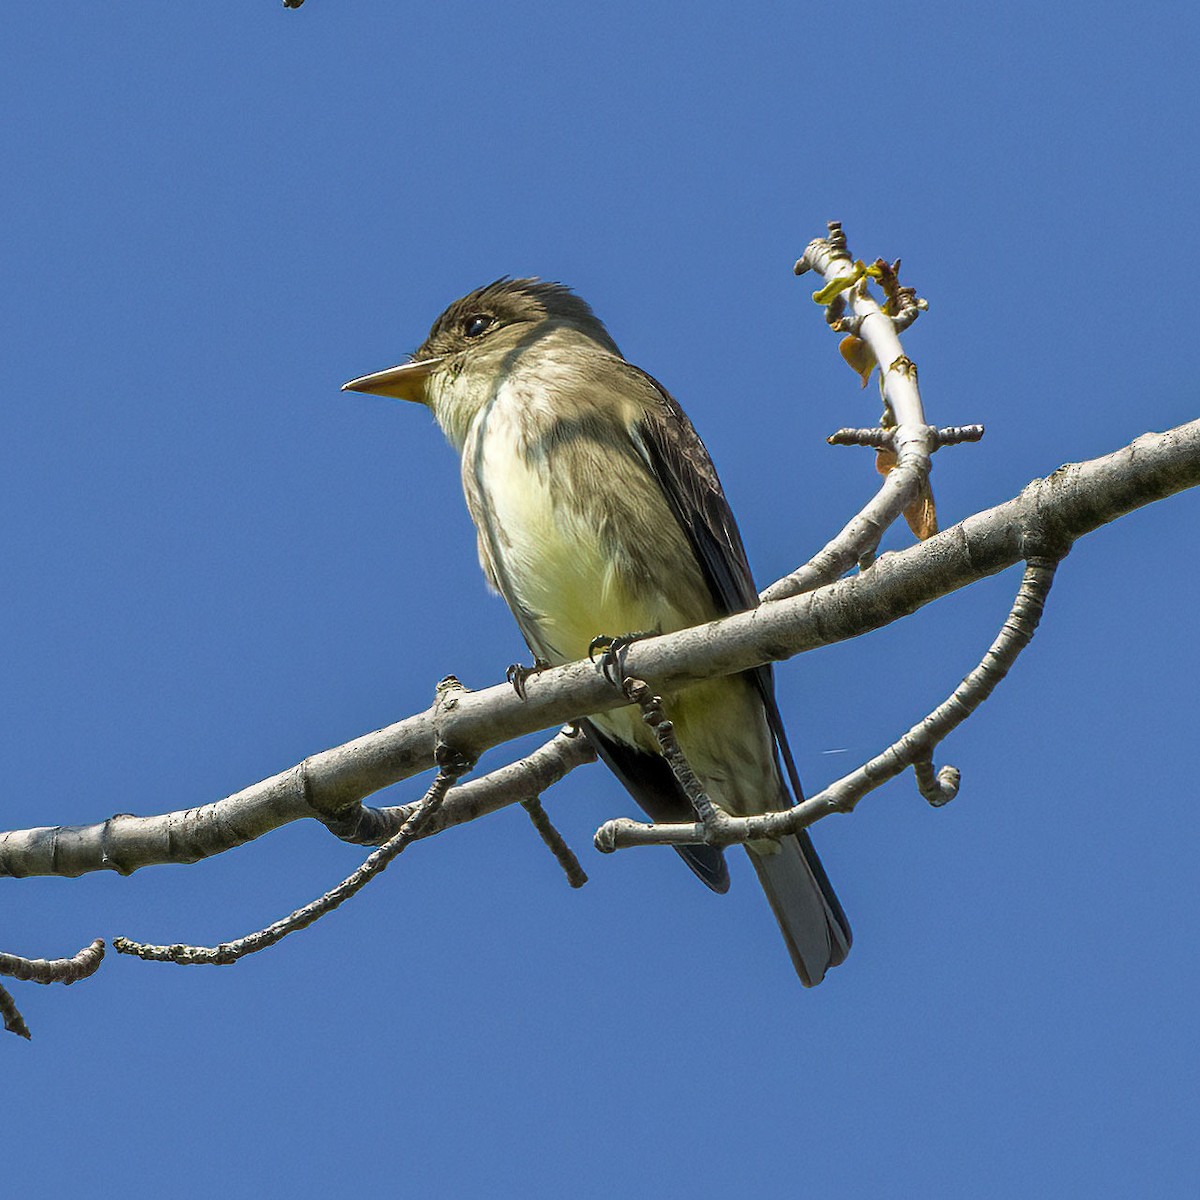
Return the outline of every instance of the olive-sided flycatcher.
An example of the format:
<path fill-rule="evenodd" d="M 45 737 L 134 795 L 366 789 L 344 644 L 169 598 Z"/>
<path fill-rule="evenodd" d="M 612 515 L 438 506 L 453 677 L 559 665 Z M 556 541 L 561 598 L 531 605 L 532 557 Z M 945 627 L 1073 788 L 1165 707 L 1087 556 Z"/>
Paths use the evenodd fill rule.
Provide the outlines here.
<path fill-rule="evenodd" d="M 425 404 L 461 457 L 463 485 L 486 578 L 508 603 L 534 656 L 553 665 L 582 659 L 598 636 L 675 631 L 755 606 L 757 595 L 740 534 L 708 453 L 680 406 L 651 376 L 626 361 L 587 303 L 559 284 L 530 279 L 501 279 L 449 305 L 409 363 L 347 382 L 346 388 Z M 772 671 L 767 667 L 693 685 L 663 699 L 681 748 L 713 801 L 731 814 L 746 815 L 788 807 L 801 788 L 774 694 Z M 806 832 L 746 847 L 804 985 L 814 985 L 849 952 L 851 930 Z M 653 821 L 682 823 L 696 818 L 636 706 L 588 717 L 581 725 L 602 758 Z M 679 849 L 691 869 L 717 893 L 730 886 L 722 850 L 698 844 Z"/>

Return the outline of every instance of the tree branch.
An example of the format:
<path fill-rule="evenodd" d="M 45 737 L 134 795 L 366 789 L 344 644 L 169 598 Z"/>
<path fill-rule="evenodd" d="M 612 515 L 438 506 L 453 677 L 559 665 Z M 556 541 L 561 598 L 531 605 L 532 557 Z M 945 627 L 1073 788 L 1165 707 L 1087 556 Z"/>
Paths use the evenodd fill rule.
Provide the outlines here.
<path fill-rule="evenodd" d="M 932 760 L 934 749 L 990 695 L 1034 636 L 1058 564 L 1054 559 L 1035 558 L 1027 564 L 1022 583 L 1003 627 L 979 664 L 941 705 L 884 751 L 817 794 L 788 809 L 746 817 L 736 817 L 696 805 L 701 821 L 675 824 L 650 824 L 622 818 L 607 822 L 595 834 L 595 845 L 602 854 L 633 846 L 707 844 L 723 846 L 770 838 L 776 839 L 797 831 L 834 812 L 852 812 L 859 800 L 912 765 L 921 794 L 932 806 L 941 807 L 956 796 L 961 774 L 953 766 L 934 772 Z M 681 783 L 691 769 L 670 761 Z"/>
<path fill-rule="evenodd" d="M 570 886 L 577 889 L 588 883 L 588 877 L 575 855 L 551 821 L 539 799 L 527 799 L 521 801 L 521 805 L 529 816 L 532 824 L 547 847 L 562 867 Z"/>
<path fill-rule="evenodd" d="M 90 976 L 99 968 L 104 956 L 105 944 L 102 939 L 97 939 L 70 958 L 49 960 L 40 958 L 32 959 L 0 952 L 0 975 L 46 985 L 58 983 L 68 985 Z M 0 1016 L 5 1030 L 29 1040 L 31 1033 L 12 996 L 6 988 L 0 985 Z"/>
<path fill-rule="evenodd" d="M 841 350 L 862 377 L 864 387 L 873 369 L 878 368 L 885 407 L 880 430 L 839 430 L 827 440 L 834 445 L 872 445 L 889 455 L 884 481 L 876 497 L 811 560 L 761 593 L 761 601 L 776 600 L 802 593 L 837 579 L 857 565 L 869 564 L 885 532 L 901 514 L 922 513 L 910 523 L 922 539 L 936 532 L 936 519 L 929 481 L 932 454 L 942 445 L 982 437 L 982 427 L 940 431 L 927 424 L 919 390 L 917 366 L 904 352 L 898 336 L 927 307 L 911 288 L 901 288 L 898 277 L 899 262 L 889 265 L 879 259 L 871 268 L 852 258 L 840 222 L 829 222 L 829 237 L 812 240 L 793 269 L 798 276 L 813 270 L 828 282 L 812 298 L 825 306 L 826 321 L 835 332 L 847 333 Z M 887 298 L 881 307 L 866 285 L 871 276 L 880 280 Z M 847 301 L 852 315 L 846 316 Z"/>
<path fill-rule="evenodd" d="M 113 946 L 119 952 L 151 961 L 167 961 L 182 965 L 231 965 L 242 958 L 272 946 L 290 934 L 306 928 L 344 903 L 375 878 L 416 839 L 441 806 L 447 794 L 459 777 L 470 768 L 471 762 L 447 750 L 439 755 L 441 763 L 435 780 L 396 834 L 370 855 L 358 869 L 319 898 L 266 927 L 251 934 L 215 947 L 203 947 L 180 944 L 156 945 L 137 942 L 124 937 L 114 938 Z"/>
<path fill-rule="evenodd" d="M 6 1031 L 13 1033 L 27 1040 L 31 1040 L 31 1033 L 11 994 L 7 989 L 0 985 L 0 1018 Z"/>
<path fill-rule="evenodd" d="M 1163 433 L 1147 433 L 1119 451 L 1087 462 L 1065 466 L 1026 487 L 1020 495 L 901 552 L 885 555 L 866 572 L 695 628 L 635 642 L 624 654 L 624 669 L 662 694 L 707 677 L 734 673 L 876 630 L 955 590 L 1038 554 L 1058 558 L 1075 540 L 1133 510 L 1200 484 L 1200 420 Z M 151 863 L 188 862 L 238 846 L 290 821 L 315 816 L 333 825 L 375 791 L 432 767 L 437 736 L 469 755 L 539 729 L 628 703 L 596 666 L 585 661 L 530 676 L 523 701 L 508 684 L 454 694 L 435 724 L 435 707 L 310 758 L 299 765 L 222 800 L 198 808 L 145 818 L 122 815 L 98 825 L 33 829 L 0 834 L 0 876 L 75 875 L 107 868 L 126 873 Z M 454 790 L 464 808 L 449 804 L 443 818 L 450 825 L 519 801 L 543 789 L 519 778 L 523 771 L 567 771 L 587 756 L 562 735 L 525 762 Z"/>
<path fill-rule="evenodd" d="M 0 953 L 0 975 L 45 985 L 56 984 L 69 985 L 93 974 L 98 968 L 104 956 L 105 944 L 102 939 L 97 939 L 70 958 L 50 959 L 32 959 L 6 953 Z"/>

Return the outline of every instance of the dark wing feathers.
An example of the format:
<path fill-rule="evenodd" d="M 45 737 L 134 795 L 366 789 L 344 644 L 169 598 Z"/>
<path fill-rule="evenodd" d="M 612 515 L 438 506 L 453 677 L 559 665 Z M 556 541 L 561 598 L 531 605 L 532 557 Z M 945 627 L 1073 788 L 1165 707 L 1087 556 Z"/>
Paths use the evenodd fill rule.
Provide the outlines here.
<path fill-rule="evenodd" d="M 744 611 L 758 605 L 758 595 L 738 527 L 706 448 L 679 404 L 649 375 L 633 366 L 629 367 L 653 386 L 660 402 L 635 430 L 635 439 L 695 551 L 716 605 L 725 613 Z M 772 669 L 768 663 L 749 672 L 763 701 L 772 733 L 780 750 L 797 800 L 804 797 L 775 696 Z"/>
<path fill-rule="evenodd" d="M 630 364 L 628 368 L 651 386 L 657 400 L 634 430 L 635 442 L 650 467 L 697 554 L 716 604 L 727 612 L 742 611 L 758 604 L 757 591 L 738 527 L 705 446 L 681 407 L 651 376 Z"/>
<path fill-rule="evenodd" d="M 657 399 L 634 431 L 634 439 L 660 485 L 680 525 L 691 542 L 717 607 L 729 614 L 757 606 L 758 595 L 738 527 L 705 446 L 679 404 L 652 376 L 628 363 L 629 369 L 652 386 Z M 769 663 L 747 672 L 759 692 L 796 801 L 803 800 L 803 791 L 775 695 L 772 668 Z M 848 922 L 806 830 L 797 835 L 805 860 L 846 940 L 836 961 L 842 961 L 851 936 Z"/>

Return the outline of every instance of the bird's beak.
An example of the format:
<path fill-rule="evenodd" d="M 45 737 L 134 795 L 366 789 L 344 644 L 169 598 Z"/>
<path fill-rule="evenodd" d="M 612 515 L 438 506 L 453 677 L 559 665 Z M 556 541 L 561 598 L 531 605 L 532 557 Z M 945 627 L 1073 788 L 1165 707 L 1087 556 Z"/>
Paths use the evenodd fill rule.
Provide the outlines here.
<path fill-rule="evenodd" d="M 379 372 L 354 379 L 342 385 L 342 390 L 359 392 L 406 400 L 423 404 L 427 403 L 425 388 L 426 380 L 441 361 L 440 357 L 408 362 Z"/>

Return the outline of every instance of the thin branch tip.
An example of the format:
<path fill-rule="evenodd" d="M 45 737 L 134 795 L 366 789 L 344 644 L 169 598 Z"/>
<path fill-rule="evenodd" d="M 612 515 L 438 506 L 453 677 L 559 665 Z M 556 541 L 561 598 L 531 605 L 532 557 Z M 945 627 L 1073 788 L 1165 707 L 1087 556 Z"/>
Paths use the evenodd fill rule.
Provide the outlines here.
<path fill-rule="evenodd" d="M 939 535 L 929 479 L 933 452 L 982 438 L 982 424 L 937 427 L 927 422 L 916 363 L 905 352 L 898 337 L 929 304 L 900 279 L 900 262 L 855 260 L 840 222 L 829 221 L 827 237 L 812 240 L 792 270 L 822 276 L 817 299 L 847 361 L 865 382 L 874 371 L 882 382 L 885 415 L 878 428 L 839 428 L 826 441 L 875 449 L 881 481 L 873 498 L 818 554 L 761 593 L 759 607 L 698 627 L 619 646 L 600 675 L 584 661 L 546 670 L 527 694 L 522 680 L 473 692 L 451 674 L 439 682 L 431 708 L 320 754 L 220 801 L 153 817 L 122 814 L 95 825 L 0 832 L 0 876 L 76 875 L 101 869 L 127 874 L 149 864 L 196 861 L 245 843 L 296 819 L 318 819 L 340 839 L 376 848 L 355 872 L 322 896 L 262 930 L 212 947 L 148 944 L 121 937 L 112 942 L 117 953 L 182 964 L 229 965 L 315 922 L 355 894 L 413 842 L 518 803 L 575 888 L 588 877 L 547 813 L 541 798 L 556 781 L 597 755 L 577 726 L 568 725 L 523 759 L 461 784 L 484 751 L 508 740 L 628 702 L 637 704 L 697 819 L 659 826 L 622 817 L 601 824 L 592 841 L 600 854 L 638 845 L 729 845 L 794 833 L 835 812 L 850 813 L 862 798 L 911 767 L 921 796 L 936 808 L 958 796 L 962 776 L 955 766 L 934 764 L 942 742 L 987 699 L 1034 636 L 1059 562 L 1083 535 L 1145 504 L 1200 484 L 1200 420 L 1161 434 L 1147 433 L 1109 456 L 1066 466 L 1026 487 L 1020 497 L 973 516 Z M 978 663 L 945 700 L 887 748 L 792 809 L 738 818 L 714 805 L 684 755 L 669 716 L 672 695 L 702 679 L 730 675 L 875 630 L 947 593 L 1020 562 L 1024 575 L 1003 625 Z M 41 983 L 70 984 L 97 971 L 106 945 L 100 938 L 70 959 L 46 960 L 0 955 L 0 975 Z M 431 768 L 438 771 L 428 790 L 413 803 L 370 809 L 364 798 Z M 880 556 L 881 539 L 903 515 L 921 545 Z M 0 985 L 0 1010 L 5 1028 L 27 1038 L 30 1033 L 9 993 Z"/>
<path fill-rule="evenodd" d="M 105 940 L 98 938 L 69 958 L 49 959 L 33 959 L 0 952 L 0 976 L 7 976 L 23 981 L 46 985 L 55 984 L 70 985 L 94 974 L 101 964 L 105 951 Z"/>
<path fill-rule="evenodd" d="M 285 937 L 309 926 L 338 907 L 380 874 L 419 834 L 440 807 L 446 795 L 471 761 L 439 742 L 438 753 L 445 759 L 428 791 L 396 834 L 371 854 L 357 870 L 324 895 L 269 926 L 231 942 L 224 942 L 214 947 L 195 946 L 186 944 L 158 945 L 137 942 L 125 937 L 114 939 L 114 947 L 121 953 L 133 955 L 148 961 L 165 961 L 183 965 L 231 965 L 242 958 L 275 945 Z"/>
<path fill-rule="evenodd" d="M 23 1038 L 31 1041 L 31 1033 L 10 992 L 0 984 L 0 1012 L 5 1030 Z"/>
<path fill-rule="evenodd" d="M 575 889 L 583 887 L 589 880 L 578 859 L 558 830 L 552 823 L 539 798 L 530 798 L 521 802 L 535 829 L 562 868 L 570 886 Z"/>
<path fill-rule="evenodd" d="M 920 794 L 933 807 L 941 807 L 947 804 L 957 796 L 961 781 L 961 772 L 955 766 L 947 765 L 935 771 L 932 759 L 925 759 L 912 764 Z"/>

